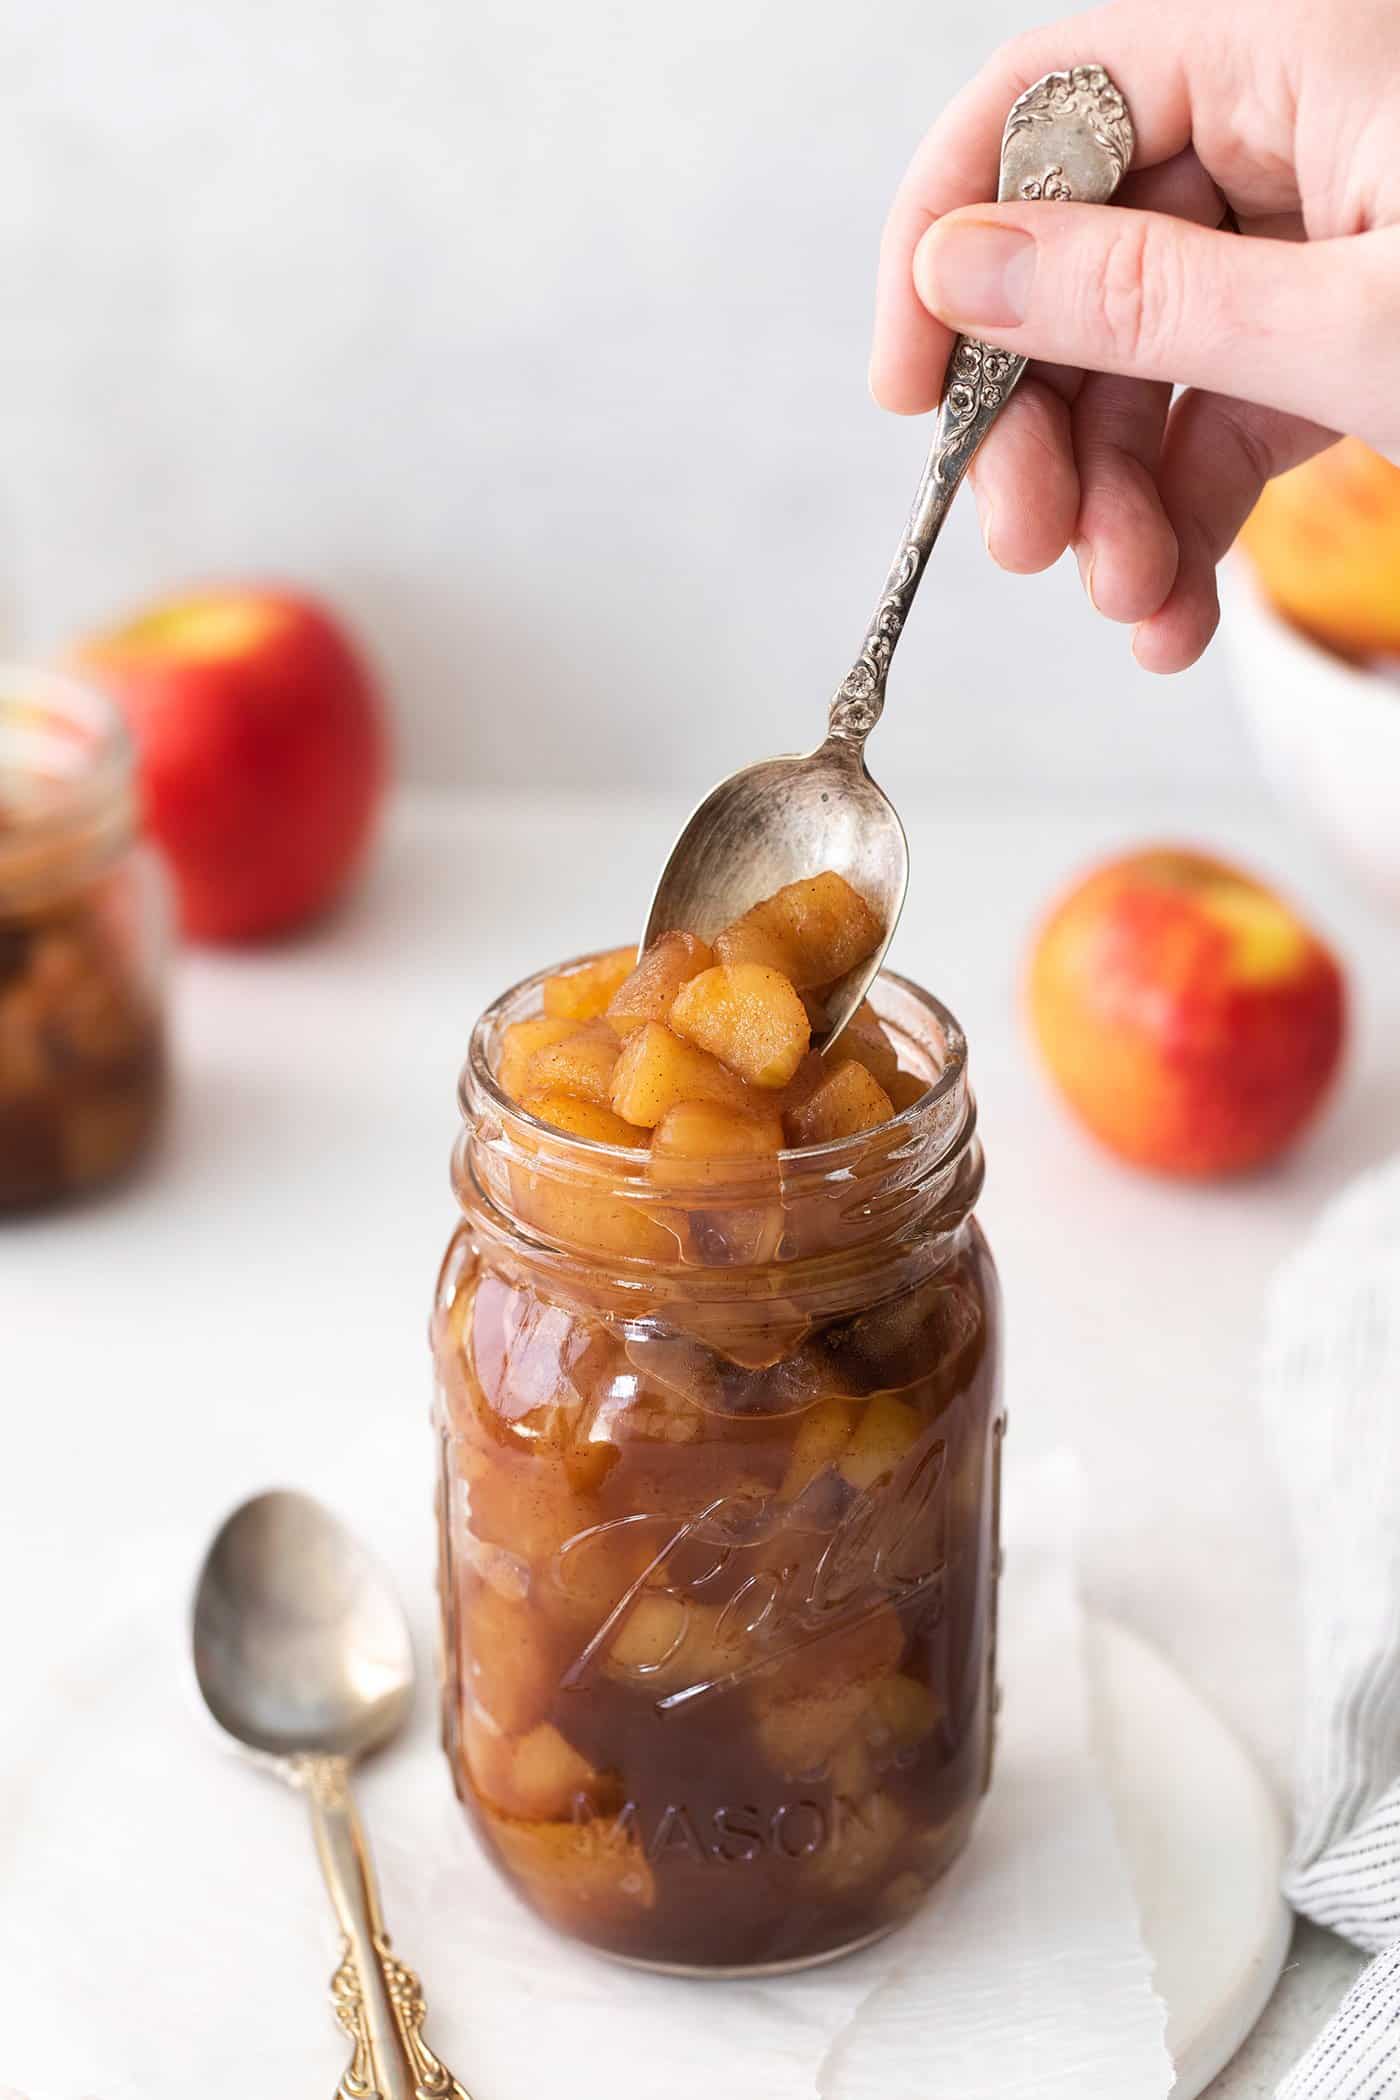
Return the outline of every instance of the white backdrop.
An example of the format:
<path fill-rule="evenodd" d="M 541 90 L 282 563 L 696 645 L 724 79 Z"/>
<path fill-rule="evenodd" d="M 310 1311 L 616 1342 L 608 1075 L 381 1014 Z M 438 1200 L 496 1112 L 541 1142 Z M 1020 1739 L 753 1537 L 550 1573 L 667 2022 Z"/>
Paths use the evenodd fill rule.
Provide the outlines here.
<path fill-rule="evenodd" d="M 380 657 L 397 696 L 406 769 L 434 781 L 667 784 L 687 795 L 737 759 L 807 740 L 857 643 L 919 465 L 924 433 L 874 410 L 864 384 L 875 243 L 888 194 L 921 128 L 987 49 L 1036 14 L 1035 0 L 704 0 L 44 0 L 3 0 L 6 91 L 0 134 L 0 493 L 0 622 L 10 651 L 43 650 L 154 588 L 211 572 L 285 572 L 340 599 Z M 1218 663 L 1163 685 L 1135 671 L 1124 636 L 1088 615 L 1070 562 L 1046 580 L 1005 579 L 985 561 L 969 503 L 944 540 L 901 659 L 876 769 L 897 787 L 992 779 L 1056 792 L 1143 775 L 1195 789 L 1248 770 Z"/>

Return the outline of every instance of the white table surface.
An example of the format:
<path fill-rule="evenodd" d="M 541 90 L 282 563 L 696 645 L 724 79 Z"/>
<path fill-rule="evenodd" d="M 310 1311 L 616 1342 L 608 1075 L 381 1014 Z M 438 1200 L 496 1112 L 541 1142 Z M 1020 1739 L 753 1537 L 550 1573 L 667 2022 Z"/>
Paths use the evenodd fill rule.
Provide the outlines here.
<path fill-rule="evenodd" d="M 1085 1572 L 1090 1599 L 1158 1643 L 1233 1722 L 1281 1789 L 1288 1785 L 1294 1690 L 1293 1566 L 1269 1453 L 1250 1405 L 1249 1377 L 1266 1277 L 1330 1193 L 1370 1160 L 1400 1147 L 1400 992 L 1395 929 L 1374 918 L 1268 809 L 1244 800 L 1213 808 L 1128 798 L 1044 807 L 955 805 L 908 810 L 915 883 L 893 960 L 946 998 L 967 1028 L 990 1170 L 983 1211 L 1009 1302 L 1009 1460 L 1069 1441 L 1083 1453 L 1091 1486 Z M 313 936 L 264 952 L 182 958 L 175 988 L 178 1086 L 171 1127 L 157 1160 L 129 1188 L 80 1210 L 0 1227 L 0 1378 L 7 1441 L 0 1483 L 0 1639 L 6 1687 L 0 1734 L 23 1727 L 26 1684 L 51 1683 L 127 1570 L 168 1556 L 173 1656 L 184 1603 L 174 1579 L 228 1505 L 267 1483 L 335 1484 L 338 1453 L 386 1409 L 417 1423 L 427 1408 L 426 1308 L 452 1215 L 447 1173 L 456 1073 L 472 1017 L 498 988 L 546 960 L 626 937 L 686 798 L 671 802 L 403 799 L 393 811 L 374 870 L 351 906 Z M 1177 1187 L 1123 1171 L 1083 1141 L 1045 1089 L 1025 1042 L 1015 991 L 1028 931 L 1054 886 L 1095 854 L 1170 835 L 1238 854 L 1304 900 L 1350 962 L 1356 998 L 1353 1054 L 1335 1104 L 1307 1142 L 1273 1173 L 1217 1189 Z M 1309 1928 L 1255 2038 L 1210 2090 L 1215 2100 L 1265 2096 L 1359 1966 L 1350 1950 Z M 420 1469 L 379 1483 L 381 1498 L 424 1509 L 418 1629 L 430 1624 L 427 1430 Z M 194 1728 L 171 1755 L 207 1755 Z M 373 1532 L 374 1499 L 345 1513 Z"/>

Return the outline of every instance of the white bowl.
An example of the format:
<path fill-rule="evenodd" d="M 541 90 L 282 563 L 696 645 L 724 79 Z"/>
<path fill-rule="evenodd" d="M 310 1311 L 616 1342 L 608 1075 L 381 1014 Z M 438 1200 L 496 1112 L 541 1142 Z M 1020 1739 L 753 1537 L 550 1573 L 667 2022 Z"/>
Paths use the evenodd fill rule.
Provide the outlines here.
<path fill-rule="evenodd" d="M 1234 669 L 1234 678 L 1263 768 L 1279 796 L 1323 841 L 1352 876 L 1385 909 L 1400 916 L 1400 680 L 1344 662 L 1291 628 L 1266 602 L 1240 556 L 1222 574 L 1223 634 Z"/>

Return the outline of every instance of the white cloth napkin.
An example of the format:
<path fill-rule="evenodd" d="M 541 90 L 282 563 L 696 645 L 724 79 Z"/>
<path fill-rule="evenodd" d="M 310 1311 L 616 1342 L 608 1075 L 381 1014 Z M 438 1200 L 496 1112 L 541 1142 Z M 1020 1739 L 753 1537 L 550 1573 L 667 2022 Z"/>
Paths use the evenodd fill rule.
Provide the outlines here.
<path fill-rule="evenodd" d="M 562 1941 L 515 1904 L 478 1851 L 453 1800 L 426 1706 L 410 1741 L 365 1772 L 362 1795 L 396 1947 L 425 1979 L 429 2041 L 478 2100 L 613 2100 L 662 2092 L 678 2100 L 992 2100 L 1166 2100 L 1173 2077 L 1129 1881 L 1093 1756 L 1073 1556 L 1078 1476 L 1071 1460 L 1042 1461 L 1019 1475 L 1009 1454 L 1002 1653 L 1006 1692 L 997 1775 L 971 1846 L 920 1919 L 876 1949 L 829 1967 L 774 1981 L 694 1983 L 625 1971 Z M 26 2100 L 230 2100 L 331 2092 L 345 2060 L 326 2002 L 335 1948 L 298 1801 L 264 1776 L 223 1761 L 200 1728 L 179 1672 L 179 1596 L 190 1575 L 191 1541 L 170 1539 L 151 1549 L 137 1588 L 117 1571 L 108 1619 L 23 1718 L 0 1716 L 0 2078 Z M 376 1484 L 426 1470 L 418 1437 L 357 1452 L 351 1480 L 317 1485 L 350 1513 L 385 1498 Z M 392 1567 L 418 1593 L 429 1526 L 415 1497 L 411 1532 L 383 1541 Z"/>
<path fill-rule="evenodd" d="M 1272 1292 L 1261 1386 L 1294 1512 L 1303 1571 L 1304 1691 L 1296 1836 L 1284 1889 L 1298 1910 L 1377 1955 L 1312 2048 L 1279 2086 L 1277 2100 L 1386 2100 L 1400 2093 L 1400 1159 L 1354 1183 L 1326 1212 L 1310 1239 L 1282 1269 Z"/>

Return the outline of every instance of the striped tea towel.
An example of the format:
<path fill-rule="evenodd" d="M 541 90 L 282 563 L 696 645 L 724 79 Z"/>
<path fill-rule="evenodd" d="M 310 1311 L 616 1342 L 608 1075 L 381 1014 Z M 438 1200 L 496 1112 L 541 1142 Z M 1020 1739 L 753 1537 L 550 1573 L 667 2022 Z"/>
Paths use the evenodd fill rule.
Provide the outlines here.
<path fill-rule="evenodd" d="M 1279 1273 L 1271 1298 L 1261 1389 L 1295 1516 L 1303 1575 L 1304 1691 L 1296 1837 L 1284 1889 L 1296 1909 L 1376 1955 L 1318 2040 L 1278 2087 L 1277 2100 L 1393 2100 L 1400 2095 L 1400 1158 L 1354 1183 L 1325 1213 L 1312 1237 Z"/>

